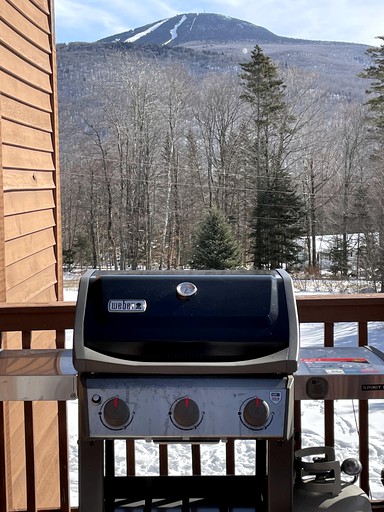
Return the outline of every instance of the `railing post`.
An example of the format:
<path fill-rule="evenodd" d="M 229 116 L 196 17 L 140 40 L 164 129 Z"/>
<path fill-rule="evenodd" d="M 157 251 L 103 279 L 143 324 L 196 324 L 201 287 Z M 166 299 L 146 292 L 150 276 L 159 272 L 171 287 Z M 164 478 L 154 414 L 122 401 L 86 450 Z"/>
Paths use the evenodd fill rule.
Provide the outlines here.
<path fill-rule="evenodd" d="M 135 470 L 136 464 L 135 442 L 136 441 L 132 439 L 128 439 L 127 441 L 126 439 L 126 456 L 127 476 L 134 476 L 136 473 L 136 468 Z"/>
<path fill-rule="evenodd" d="M 195 475 L 201 475 L 201 449 L 200 444 L 192 444 L 191 446 L 192 460 L 192 474 Z"/>
<path fill-rule="evenodd" d="M 33 409 L 33 402 L 27 400 L 24 404 L 24 422 L 25 444 L 25 459 L 27 495 L 27 508 L 28 512 L 37 512 L 36 486 L 35 450 L 34 443 L 34 432 Z M 22 349 L 31 349 L 32 334 L 31 331 L 22 331 Z"/>
<path fill-rule="evenodd" d="M 369 441 L 369 431 L 368 408 L 368 400 L 359 400 L 359 458 L 362 465 L 362 470 L 360 476 L 360 486 L 369 497 L 370 492 L 369 487 Z"/>
<path fill-rule="evenodd" d="M 71 512 L 69 491 L 70 487 L 68 459 L 69 461 L 68 451 L 68 443 L 67 420 L 67 405 L 65 401 L 58 401 L 58 432 L 59 454 L 59 461 L 60 503 L 60 508 L 61 512 Z"/>
<path fill-rule="evenodd" d="M 360 476 L 360 486 L 369 497 L 370 490 L 369 487 L 369 400 L 359 400 L 359 458 L 362 465 L 362 470 Z M 368 326 L 367 322 L 358 322 L 358 343 L 360 347 L 368 344 Z"/>
<path fill-rule="evenodd" d="M 57 411 L 58 429 L 59 466 L 60 506 L 61 512 L 70 512 L 70 498 L 69 493 L 70 485 L 68 461 L 69 460 L 68 447 L 67 416 L 67 404 L 63 401 L 59 401 L 57 405 L 58 409 Z M 56 349 L 62 349 L 65 347 L 65 331 L 61 330 L 56 332 Z"/>
<path fill-rule="evenodd" d="M 229 475 L 235 475 L 235 443 L 233 439 L 228 439 L 225 446 L 226 450 L 226 474 Z"/>
<path fill-rule="evenodd" d="M 27 497 L 27 508 L 28 512 L 37 512 L 36 491 L 36 476 L 35 459 L 33 417 L 33 402 L 28 401 L 24 403 L 24 425 L 25 441 L 26 475 Z"/>
<path fill-rule="evenodd" d="M 160 444 L 159 447 L 159 471 L 161 476 L 168 476 L 169 471 L 168 464 L 168 445 L 166 444 Z"/>
<path fill-rule="evenodd" d="M 8 512 L 8 501 L 7 478 L 6 453 L 5 440 L 4 429 L 5 431 L 4 416 L 4 402 L 0 402 L 0 512 Z"/>
<path fill-rule="evenodd" d="M 331 400 L 324 400 L 324 412 L 325 414 L 324 418 L 325 440 L 325 445 L 333 447 L 335 442 L 334 431 L 334 402 Z M 324 347 L 334 347 L 334 323 L 324 323 Z"/>

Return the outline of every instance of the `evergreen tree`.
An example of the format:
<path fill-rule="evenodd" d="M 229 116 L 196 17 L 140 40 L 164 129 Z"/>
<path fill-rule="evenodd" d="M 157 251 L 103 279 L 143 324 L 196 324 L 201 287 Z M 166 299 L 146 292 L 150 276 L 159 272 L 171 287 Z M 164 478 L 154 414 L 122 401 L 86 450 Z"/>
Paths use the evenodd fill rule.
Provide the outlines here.
<path fill-rule="evenodd" d="M 372 65 L 365 69 L 359 76 L 371 80 L 370 88 L 366 91 L 368 95 L 372 95 L 367 103 L 373 116 L 370 119 L 373 124 L 377 126 L 380 130 L 384 130 L 384 43 L 381 46 L 370 48 L 366 51 L 367 55 L 372 59 Z M 382 36 L 377 38 L 384 42 L 384 35 Z"/>
<path fill-rule="evenodd" d="M 215 209 L 210 209 L 202 221 L 198 229 L 195 246 L 193 252 L 191 263 L 192 267 L 196 269 L 213 269 L 220 270 L 231 269 L 239 267 L 241 263 L 240 250 L 229 225 L 221 212 Z"/>
<path fill-rule="evenodd" d="M 251 107 L 252 125 L 251 150 L 250 154 L 256 177 L 272 172 L 275 159 L 279 158 L 282 148 L 281 143 L 289 132 L 288 124 L 292 119 L 288 114 L 288 110 L 284 100 L 284 82 L 279 78 L 277 69 L 269 57 L 265 56 L 260 47 L 257 45 L 251 53 L 251 58 L 250 62 L 239 64 L 244 72 L 239 75 L 243 83 L 244 93 L 240 96 Z"/>
<path fill-rule="evenodd" d="M 372 138 L 374 142 L 374 147 L 371 160 L 374 170 L 374 180 L 375 191 L 373 201 L 373 210 L 375 213 L 374 226 L 374 230 L 377 234 L 377 270 L 375 274 L 380 285 L 381 292 L 384 292 L 384 207 L 383 196 L 381 192 L 384 179 L 384 71 L 384 36 L 378 37 L 383 43 L 380 47 L 369 48 L 366 53 L 372 58 L 372 64 L 359 76 L 370 80 L 370 88 L 366 91 L 370 98 L 367 102 L 371 115 L 368 117 L 368 121 L 374 129 L 371 132 Z"/>
<path fill-rule="evenodd" d="M 296 243 L 297 237 L 303 234 L 302 219 L 304 215 L 303 203 L 296 192 L 290 175 L 286 167 L 286 160 L 288 153 L 288 146 L 292 133 L 291 125 L 294 119 L 289 113 L 284 94 L 285 85 L 279 77 L 277 68 L 268 57 L 264 55 L 260 47 L 256 46 L 252 52 L 250 62 L 239 64 L 244 72 L 239 75 L 243 82 L 244 92 L 241 97 L 251 108 L 251 131 L 249 136 L 248 165 L 254 174 L 255 199 L 251 227 L 251 233 L 253 256 L 253 263 L 256 268 L 275 268 L 284 264 L 293 264 L 297 259 L 298 247 Z"/>
<path fill-rule="evenodd" d="M 330 256 L 331 264 L 330 269 L 332 273 L 336 276 L 338 274 L 343 277 L 347 277 L 349 270 L 348 260 L 345 255 L 348 254 L 345 249 L 345 241 L 342 236 L 336 234 L 332 241 L 332 245 L 330 249 Z M 350 250 L 351 246 L 350 242 L 347 239 L 347 249 Z"/>
<path fill-rule="evenodd" d="M 252 246 L 254 258 L 253 262 L 254 268 L 278 268 L 284 265 L 288 267 L 298 262 L 298 254 L 300 249 L 298 238 L 304 235 L 304 205 L 294 189 L 289 175 L 286 170 L 281 170 L 274 177 L 264 179 L 265 186 L 258 193 L 258 201 L 253 211 L 251 237 L 253 242 Z"/>

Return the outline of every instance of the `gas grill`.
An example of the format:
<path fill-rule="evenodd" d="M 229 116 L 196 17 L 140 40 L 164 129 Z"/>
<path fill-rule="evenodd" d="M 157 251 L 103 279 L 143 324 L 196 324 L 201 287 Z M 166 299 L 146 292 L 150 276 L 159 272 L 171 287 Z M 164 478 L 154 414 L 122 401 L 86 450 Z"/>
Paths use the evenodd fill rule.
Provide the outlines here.
<path fill-rule="evenodd" d="M 80 512 L 102 512 L 106 502 L 113 502 L 111 479 L 104 474 L 104 442 L 120 439 L 143 439 L 162 443 L 179 442 L 226 441 L 230 439 L 253 439 L 268 442 L 268 487 L 276 485 L 277 494 L 282 493 L 281 470 L 275 471 L 277 481 L 272 480 L 272 466 L 281 464 L 281 449 L 286 452 L 293 434 L 293 373 L 297 370 L 299 346 L 297 313 L 291 279 L 285 271 L 153 271 L 117 272 L 89 270 L 81 279 L 77 303 L 74 337 L 73 362 L 79 376 L 79 458 Z M 270 511 L 275 510 L 272 493 L 267 506 L 262 484 L 258 501 Z M 288 478 L 284 482 L 288 499 L 292 492 L 292 480 Z"/>

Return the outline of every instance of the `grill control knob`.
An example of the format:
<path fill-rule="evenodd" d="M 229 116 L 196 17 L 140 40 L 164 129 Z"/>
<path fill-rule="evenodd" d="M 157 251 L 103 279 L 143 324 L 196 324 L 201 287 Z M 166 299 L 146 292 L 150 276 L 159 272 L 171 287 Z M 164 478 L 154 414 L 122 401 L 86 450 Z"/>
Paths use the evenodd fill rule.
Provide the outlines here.
<path fill-rule="evenodd" d="M 182 397 L 175 402 L 172 408 L 170 413 L 171 417 L 176 425 L 182 428 L 192 428 L 199 422 L 200 418 L 200 411 L 198 406 L 196 402 L 188 397 Z"/>
<path fill-rule="evenodd" d="M 242 417 L 244 421 L 248 426 L 252 428 L 257 427 L 261 427 L 266 424 L 269 418 L 270 410 L 268 404 L 263 400 L 258 397 L 254 397 L 247 401 L 243 409 L 242 413 Z"/>
<path fill-rule="evenodd" d="M 117 397 L 113 397 L 106 402 L 103 409 L 103 414 L 105 422 L 112 427 L 116 428 L 125 426 L 130 418 L 130 411 L 128 406 L 126 402 Z"/>

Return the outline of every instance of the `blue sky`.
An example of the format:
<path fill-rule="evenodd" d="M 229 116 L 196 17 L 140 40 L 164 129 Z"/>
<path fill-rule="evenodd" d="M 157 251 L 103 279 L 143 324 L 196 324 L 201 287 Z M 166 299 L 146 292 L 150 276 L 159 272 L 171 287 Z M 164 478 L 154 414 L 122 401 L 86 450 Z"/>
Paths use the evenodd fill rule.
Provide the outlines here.
<path fill-rule="evenodd" d="M 223 14 L 244 20 L 266 28 L 278 35 L 283 36 L 309 39 L 343 41 L 367 44 L 371 46 L 380 46 L 382 42 L 376 36 L 384 36 L 384 0 L 309 0 L 227 0 L 194 1 L 186 0 L 55 0 L 55 10 L 56 42 L 92 41 L 182 13 L 201 12 Z"/>

